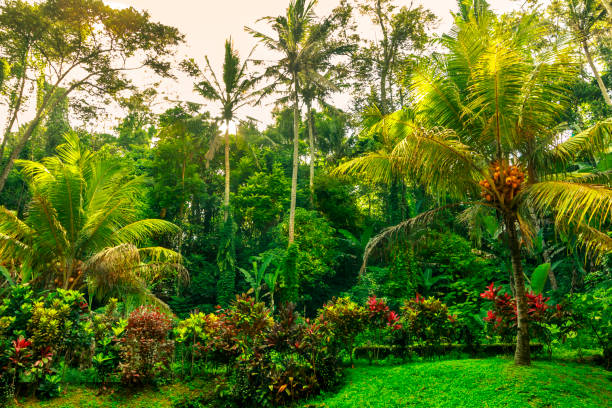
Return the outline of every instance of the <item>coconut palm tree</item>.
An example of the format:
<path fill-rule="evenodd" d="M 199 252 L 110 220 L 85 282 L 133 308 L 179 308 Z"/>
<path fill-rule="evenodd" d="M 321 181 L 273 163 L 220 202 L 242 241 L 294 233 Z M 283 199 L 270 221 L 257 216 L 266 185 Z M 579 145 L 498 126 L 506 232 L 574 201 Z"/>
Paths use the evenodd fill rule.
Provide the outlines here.
<path fill-rule="evenodd" d="M 310 161 L 309 166 L 309 187 L 311 204 L 314 204 L 314 175 L 316 156 L 315 141 L 312 106 L 315 101 L 324 106 L 325 100 L 331 92 L 338 91 L 341 72 L 340 66 L 330 64 L 330 60 L 333 56 L 341 54 L 349 50 L 349 46 L 342 44 L 330 44 L 322 50 L 322 53 L 313 59 L 313 70 L 300 75 L 301 79 L 302 87 L 300 92 L 306 108 L 306 120 L 308 131 Z"/>
<path fill-rule="evenodd" d="M 294 242 L 295 220 L 295 214 L 299 157 L 299 131 L 298 126 L 300 114 L 299 103 L 300 90 L 302 86 L 299 76 L 308 76 L 318 81 L 319 74 L 315 75 L 316 69 L 314 63 L 326 45 L 326 39 L 330 30 L 333 26 L 331 21 L 315 24 L 315 17 L 313 9 L 317 2 L 316 0 L 291 0 L 285 15 L 274 17 L 265 17 L 261 19 L 271 25 L 275 35 L 271 36 L 247 27 L 244 28 L 269 49 L 281 55 L 280 59 L 266 67 L 263 77 L 270 79 L 271 83 L 261 90 L 262 97 L 277 91 L 279 87 L 284 87 L 285 92 L 291 95 L 293 106 L 293 131 L 294 135 L 293 146 L 293 161 L 289 227 L 289 245 Z"/>
<path fill-rule="evenodd" d="M 139 219 L 139 203 L 144 192 L 144 178 L 132 178 L 120 161 L 102 153 L 92 153 L 80 141 L 76 134 L 70 133 L 65 136 L 66 142 L 57 148 L 57 156 L 46 158 L 40 162 L 24 161 L 17 162 L 27 180 L 32 196 L 24 218 L 20 219 L 16 213 L 0 205 L 0 261 L 19 265 L 22 280 L 43 287 L 60 287 L 66 289 L 88 289 L 89 294 L 104 298 L 110 296 L 137 296 L 153 299 L 148 286 L 158 278 L 174 275 L 185 276 L 178 253 L 162 247 L 140 247 L 155 235 L 178 232 L 178 228 L 169 222 L 155 219 Z"/>
<path fill-rule="evenodd" d="M 224 136 L 225 154 L 225 180 L 224 203 L 224 220 L 228 219 L 230 200 L 230 151 L 229 128 L 230 124 L 235 118 L 237 110 L 255 100 L 254 88 L 258 79 L 249 75 L 247 71 L 248 58 L 241 63 L 238 52 L 234 48 L 231 38 L 225 41 L 225 55 L 222 76 L 222 81 L 219 81 L 206 55 L 206 68 L 203 72 L 193 60 L 189 60 L 182 63 L 182 68 L 199 81 L 194 84 L 194 89 L 203 97 L 208 100 L 220 103 L 222 111 L 220 119 L 225 122 L 226 127 Z M 217 147 L 216 139 L 207 152 L 207 159 L 211 160 L 216 152 Z"/>
<path fill-rule="evenodd" d="M 386 117 L 377 126 L 402 137 L 389 155 L 374 154 L 344 164 L 337 170 L 388 180 L 397 168 L 438 198 L 454 200 L 442 209 L 454 204 L 467 207 L 464 217 L 483 212 L 495 213 L 502 219 L 510 253 L 517 304 L 517 338 L 515 364 L 530 365 L 528 320 L 521 246 L 528 247 L 534 234 L 533 218 L 553 215 L 556 231 L 573 232 L 587 251 L 596 254 L 612 251 L 612 238 L 598 230 L 612 221 L 612 196 L 610 173 L 576 173 L 569 171 L 569 164 L 578 157 L 594 156 L 608 149 L 612 140 L 612 120 L 608 120 L 574 135 L 568 136 L 568 129 L 559 123 L 567 106 L 570 82 L 578 67 L 570 58 L 571 53 L 555 44 L 551 49 L 534 52 L 532 45 L 542 32 L 536 20 L 527 16 L 510 27 L 489 13 L 457 17 L 452 32 L 441 39 L 447 51 L 432 57 L 416 67 L 411 82 L 411 91 L 416 101 L 415 115 L 400 111 Z M 432 210 L 384 230 L 370 241 L 364 257 L 364 263 L 374 247 L 401 231 L 409 231 L 428 222 L 438 211 Z"/>

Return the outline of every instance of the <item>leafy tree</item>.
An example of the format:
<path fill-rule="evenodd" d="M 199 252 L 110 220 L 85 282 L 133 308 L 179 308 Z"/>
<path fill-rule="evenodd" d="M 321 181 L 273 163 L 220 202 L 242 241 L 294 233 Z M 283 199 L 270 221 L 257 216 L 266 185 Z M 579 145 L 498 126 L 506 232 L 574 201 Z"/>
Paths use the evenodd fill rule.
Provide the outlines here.
<path fill-rule="evenodd" d="M 126 71 L 145 67 L 162 76 L 169 76 L 170 64 L 164 59 L 171 55 L 173 48 L 184 39 L 175 28 L 151 22 L 148 14 L 139 12 L 132 8 L 118 10 L 106 5 L 100 0 L 48 0 L 39 3 L 27 4 L 18 0 L 11 0 L 3 3 L 0 9 L 0 33 L 10 41 L 3 41 L 0 50 L 1 55 L 21 56 L 20 74 L 27 78 L 38 78 L 35 92 L 39 96 L 33 116 L 19 137 L 0 175 L 0 191 L 2 190 L 13 165 L 42 119 L 65 97 L 79 91 L 86 92 L 89 97 L 97 95 L 112 95 L 130 86 L 130 82 L 125 75 Z M 37 64 L 24 64 L 30 54 L 36 58 Z M 25 40 L 16 40 L 24 36 Z"/>
<path fill-rule="evenodd" d="M 296 232 L 294 243 L 288 247 L 293 249 L 287 252 L 284 275 L 282 283 L 289 298 L 284 300 L 295 302 L 298 300 L 304 303 L 310 311 L 314 311 L 323 302 L 329 298 L 329 286 L 330 280 L 334 275 L 338 252 L 338 244 L 335 235 L 335 229 L 322 217 L 315 211 L 310 211 L 299 207 L 296 212 L 296 218 L 299 222 Z M 288 219 L 286 218 L 277 230 L 281 233 L 277 236 L 276 243 L 283 247 L 286 243 L 288 224 Z"/>
<path fill-rule="evenodd" d="M 234 48 L 231 38 L 225 41 L 225 57 L 223 66 L 222 83 L 218 80 L 207 56 L 206 58 L 206 67 L 209 74 L 202 71 L 193 60 L 186 61 L 182 64 L 184 69 L 192 76 L 201 80 L 194 85 L 195 90 L 208 100 L 219 102 L 222 106 L 221 120 L 225 121 L 226 128 L 224 137 L 225 151 L 225 181 L 224 204 L 224 219 L 228 218 L 229 213 L 230 197 L 230 153 L 229 124 L 235 119 L 236 111 L 242 107 L 254 101 L 254 87 L 257 82 L 257 78 L 248 75 L 247 70 L 248 57 L 242 64 L 237 52 Z M 215 154 L 216 146 L 213 141 L 208 153 L 208 161 Z"/>
<path fill-rule="evenodd" d="M 244 184 L 240 186 L 234 198 L 237 220 L 241 228 L 248 237 L 252 238 L 256 238 L 264 234 L 279 223 L 281 220 L 288 202 L 288 194 L 290 190 L 290 180 L 285 176 L 282 168 L 278 165 L 274 165 L 271 172 L 258 172 L 252 175 Z"/>
<path fill-rule="evenodd" d="M 132 178 L 119 160 L 106 157 L 103 152 L 93 153 L 85 147 L 73 132 L 66 135 L 66 142 L 57 148 L 57 156 L 46 158 L 40 162 L 22 161 L 17 162 L 27 178 L 32 195 L 25 219 L 19 219 L 15 213 L 0 206 L 0 229 L 2 237 L 0 244 L 0 259 L 4 262 L 17 262 L 21 269 L 20 281 L 33 283 L 40 287 L 87 288 L 89 293 L 104 298 L 111 295 L 134 295 L 152 298 L 148 285 L 165 276 L 180 276 L 184 274 L 179 255 L 174 251 L 161 247 L 139 247 L 155 235 L 178 232 L 177 226 L 166 221 L 154 219 L 139 219 L 139 205 L 145 182 L 142 177 Z"/>
<path fill-rule="evenodd" d="M 357 86 L 356 93 L 363 95 L 367 94 L 364 86 L 370 87 L 372 82 L 378 82 L 378 91 L 376 104 L 381 112 L 387 113 L 393 110 L 396 103 L 393 97 L 395 76 L 410 57 L 410 52 L 418 52 L 423 50 L 428 41 L 427 30 L 432 27 L 436 17 L 432 12 L 420 6 L 414 7 L 401 7 L 399 11 L 392 0 L 361 0 L 356 3 L 357 8 L 361 14 L 368 17 L 379 29 L 375 40 L 367 40 L 363 46 L 353 56 L 353 65 L 357 79 Z M 399 98 L 402 106 L 404 98 Z"/>
<path fill-rule="evenodd" d="M 564 140 L 560 138 L 559 120 L 568 102 L 568 80 L 577 71 L 566 50 L 555 46 L 547 53 L 534 54 L 530 44 L 541 35 L 541 28 L 527 15 L 511 27 L 500 27 L 492 14 L 472 15 L 468 19 L 457 17 L 452 33 L 443 37 L 446 53 L 424 61 L 416 70 L 412 78 L 411 88 L 418 102 L 416 117 L 407 119 L 405 112 L 400 111 L 378 124 L 403 137 L 386 160 L 356 160 L 340 167 L 339 171 L 376 174 L 386 177 L 390 172 L 380 170 L 389 166 L 397 166 L 437 197 L 461 200 L 462 205 L 480 207 L 486 212 L 493 212 L 503 219 L 508 248 L 510 252 L 518 307 L 518 324 L 515 360 L 516 364 L 530 364 L 530 359 L 526 295 L 520 242 L 530 245 L 534 234 L 533 217 L 553 213 L 557 231 L 572 231 L 589 252 L 602 253 L 612 250 L 612 240 L 598 229 L 610 222 L 612 211 L 612 191 L 606 174 L 574 174 L 568 165 L 580 155 L 596 155 L 609 147 L 612 133 L 612 122 L 606 121 Z M 433 209 L 385 230 L 370 242 L 366 258 L 373 247 L 402 230 L 409 230 L 432 219 L 438 212 Z"/>
<path fill-rule="evenodd" d="M 565 2 L 553 4 L 553 11 L 562 16 L 569 27 L 576 41 L 582 49 L 592 72 L 600 89 L 601 93 L 606 104 L 610 107 L 612 104 L 608 90 L 596 66 L 589 43 L 593 40 L 597 31 L 597 26 L 601 24 L 605 19 L 605 11 L 601 8 L 602 4 L 595 0 L 569 0 Z"/>

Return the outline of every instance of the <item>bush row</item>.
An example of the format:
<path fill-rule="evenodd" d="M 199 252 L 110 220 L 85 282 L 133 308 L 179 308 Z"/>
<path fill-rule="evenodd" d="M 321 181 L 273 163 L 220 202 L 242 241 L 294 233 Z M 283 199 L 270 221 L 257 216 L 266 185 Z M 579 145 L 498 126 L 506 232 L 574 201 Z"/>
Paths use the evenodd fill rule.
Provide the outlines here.
<path fill-rule="evenodd" d="M 463 317 L 450 314 L 447 306 L 438 299 L 418 296 L 405 300 L 397 312 L 390 309 L 384 300 L 371 295 L 365 305 L 359 305 L 347 297 L 335 298 L 324 305 L 313 319 L 301 317 L 292 304 L 286 304 L 274 312 L 266 304 L 256 301 L 247 294 L 239 296 L 226 308 L 218 307 L 214 313 L 193 312 L 187 319 L 179 320 L 155 307 L 143 306 L 124 316 L 120 311 L 116 300 L 111 300 L 104 308 L 92 312 L 80 293 L 60 289 L 38 297 L 26 286 L 14 286 L 0 307 L 0 387 L 5 398 L 15 394 L 35 393 L 40 399 L 58 396 L 67 367 L 94 370 L 97 384 L 105 388 L 113 383 L 135 388 L 177 378 L 189 378 L 212 370 L 216 375 L 215 397 L 218 405 L 267 406 L 288 404 L 336 386 L 341 377 L 342 357 L 375 359 L 393 355 L 404 358 L 414 355 L 428 357 L 453 352 L 487 355 L 512 352 L 511 336 L 517 320 L 512 298 L 491 284 L 480 296 L 493 305 L 484 318 L 489 334 L 507 343 L 485 345 L 473 340 L 481 338 Z M 575 316 L 559 305 L 550 306 L 546 297 L 530 294 L 529 298 L 532 338 L 548 345 L 553 337 L 563 340 L 578 327 Z M 532 351 L 543 350 L 543 344 L 535 344 Z"/>

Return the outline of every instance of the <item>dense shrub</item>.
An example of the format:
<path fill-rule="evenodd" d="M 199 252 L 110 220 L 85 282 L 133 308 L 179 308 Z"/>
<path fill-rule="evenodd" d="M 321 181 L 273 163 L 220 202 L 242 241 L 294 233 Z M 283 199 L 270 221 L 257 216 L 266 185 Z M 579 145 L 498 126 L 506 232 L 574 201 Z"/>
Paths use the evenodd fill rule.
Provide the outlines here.
<path fill-rule="evenodd" d="M 97 381 L 104 386 L 109 382 L 115 380 L 115 376 L 119 373 L 121 345 L 120 340 L 128 323 L 126 319 L 121 319 L 117 310 L 117 299 L 111 298 L 109 302 L 102 313 L 97 313 L 93 315 L 93 326 L 95 342 L 95 350 L 92 359 L 92 364 L 96 374 Z"/>
<path fill-rule="evenodd" d="M 332 325 L 321 321 L 304 319 L 296 312 L 293 304 L 288 304 L 280 308 L 277 319 L 273 319 L 270 309 L 246 295 L 241 295 L 228 308 L 219 310 L 207 348 L 208 352 L 219 361 L 228 364 L 229 374 L 225 393 L 241 406 L 269 406 L 273 404 L 285 404 L 311 395 L 322 389 L 327 389 L 338 382 L 339 373 L 337 341 L 333 335 Z"/>
<path fill-rule="evenodd" d="M 169 334 L 172 328 L 172 323 L 169 317 L 158 309 L 142 306 L 132 312 L 129 317 L 124 335 L 121 339 L 121 362 L 120 366 L 122 382 L 126 384 L 142 385 L 153 382 L 157 376 L 161 376 L 169 370 L 174 344 L 169 338 Z"/>
<path fill-rule="evenodd" d="M 569 297 L 576 326 L 583 329 L 581 337 L 588 337 L 588 341 L 583 345 L 594 346 L 602 349 L 604 364 L 608 369 L 612 366 L 612 287 L 600 286 L 581 294 L 574 294 Z M 584 346 L 578 344 L 578 348 Z"/>
<path fill-rule="evenodd" d="M 367 326 L 369 315 L 365 308 L 352 301 L 347 297 L 335 299 L 327 303 L 319 311 L 317 319 L 321 323 L 330 325 L 330 329 L 341 346 L 348 354 L 352 364 L 353 360 L 352 352 L 354 345 L 356 336 L 364 330 Z"/>
<path fill-rule="evenodd" d="M 406 300 L 400 309 L 400 315 L 398 329 L 394 333 L 393 340 L 395 345 L 398 345 L 403 352 L 407 354 L 411 351 L 411 347 L 419 346 L 426 350 L 428 355 L 437 354 L 442 352 L 441 348 L 443 344 L 448 344 L 452 342 L 454 338 L 456 327 L 456 316 L 449 314 L 447 306 L 439 300 L 432 297 L 425 298 L 417 294 L 415 298 Z"/>
<path fill-rule="evenodd" d="M 17 285 L 12 287 L 0 306 L 0 366 L 4 384 L 8 378 L 13 390 L 25 392 L 35 391 L 44 397 L 50 397 L 58 393 L 59 381 L 55 376 L 57 364 L 62 357 L 64 364 L 69 364 L 77 356 L 83 354 L 88 355 L 93 333 L 86 314 L 88 306 L 80 292 L 58 289 L 43 296 L 35 297 L 31 288 L 24 285 Z"/>
<path fill-rule="evenodd" d="M 184 370 L 189 361 L 190 373 L 193 376 L 195 368 L 197 362 L 206 361 L 206 345 L 211 341 L 211 337 L 214 333 L 218 316 L 213 313 L 208 314 L 198 312 L 190 314 L 188 318 L 179 322 L 177 326 L 174 330 L 175 338 L 179 351 L 181 359 L 181 365 Z"/>

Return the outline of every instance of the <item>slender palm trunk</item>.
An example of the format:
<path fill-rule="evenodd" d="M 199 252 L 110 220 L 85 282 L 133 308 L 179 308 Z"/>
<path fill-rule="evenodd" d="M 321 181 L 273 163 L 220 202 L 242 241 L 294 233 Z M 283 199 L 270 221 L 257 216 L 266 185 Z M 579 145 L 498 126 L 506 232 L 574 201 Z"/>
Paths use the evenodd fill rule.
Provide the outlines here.
<path fill-rule="evenodd" d="M 307 105 L 307 114 L 309 138 L 310 161 L 309 172 L 309 184 L 310 198 L 311 206 L 314 207 L 314 177 L 315 155 L 314 136 L 313 131 L 313 127 L 312 112 L 310 102 Z"/>
<path fill-rule="evenodd" d="M 298 96 L 298 90 L 297 75 L 294 75 L 293 81 L 294 83 L 294 104 L 293 111 L 294 109 L 293 128 L 294 133 L 293 154 L 293 160 L 292 179 L 291 188 L 290 205 L 289 228 L 289 233 L 288 244 L 290 245 L 294 242 L 295 218 L 295 214 L 297 191 L 298 165 L 299 153 L 299 145 L 298 122 L 299 115 Z"/>
<path fill-rule="evenodd" d="M 595 65 L 587 43 L 586 39 L 583 39 L 582 42 L 583 49 L 587 60 L 596 79 L 598 85 L 602 93 L 605 102 L 608 106 L 612 106 L 612 101 L 608 93 L 607 89 L 600 76 Z"/>
<path fill-rule="evenodd" d="M 229 212 L 230 188 L 230 158 L 229 151 L 230 153 L 229 136 L 229 120 L 226 120 L 226 129 L 224 138 L 225 146 L 225 181 L 224 204 L 224 221 L 228 220 Z"/>
<path fill-rule="evenodd" d="M 530 365 L 530 353 L 528 323 L 528 313 L 527 300 L 525 290 L 525 282 L 521 259 L 518 235 L 516 227 L 516 217 L 511 214 L 507 214 L 503 217 L 508 234 L 508 242 L 511 255 L 516 294 L 517 312 L 517 340 L 515 354 L 515 364 L 520 365 Z"/>

